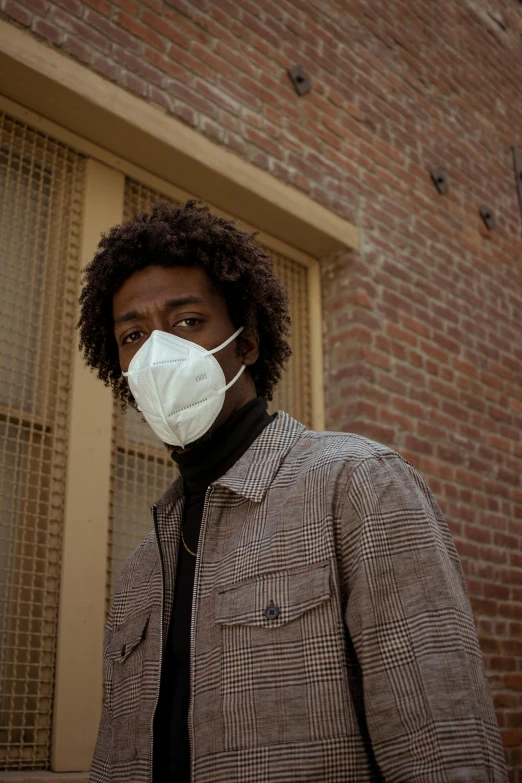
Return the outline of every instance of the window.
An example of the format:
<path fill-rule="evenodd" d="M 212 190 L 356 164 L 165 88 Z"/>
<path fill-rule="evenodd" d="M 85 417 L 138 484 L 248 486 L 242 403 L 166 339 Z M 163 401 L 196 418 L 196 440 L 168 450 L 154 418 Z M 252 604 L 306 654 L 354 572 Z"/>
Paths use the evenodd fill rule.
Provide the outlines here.
<path fill-rule="evenodd" d="M 7 769 L 48 768 L 50 760 L 51 730 L 67 440 L 68 398 L 78 282 L 78 250 L 83 188 L 83 158 L 63 145 L 0 112 L 0 466 L 0 682 L 0 767 Z"/>

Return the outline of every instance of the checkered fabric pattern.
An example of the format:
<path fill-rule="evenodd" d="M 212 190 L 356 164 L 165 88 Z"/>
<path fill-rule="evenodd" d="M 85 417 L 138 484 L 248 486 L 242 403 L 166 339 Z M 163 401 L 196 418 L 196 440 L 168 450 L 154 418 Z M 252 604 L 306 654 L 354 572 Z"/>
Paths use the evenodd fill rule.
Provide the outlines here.
<path fill-rule="evenodd" d="M 392 450 L 356 435 L 311 432 L 281 412 L 230 471 L 209 488 L 201 532 L 194 595 L 190 728 L 193 783 L 368 783 L 375 780 L 402 783 L 504 783 L 507 779 L 497 724 L 458 557 L 440 510 L 416 470 Z M 162 649 L 172 605 L 183 504 L 183 486 L 179 479 L 154 507 L 156 530 L 128 559 L 121 574 L 107 628 L 104 648 L 106 697 L 90 782 L 145 783 L 151 777 L 152 721 L 159 688 Z"/>

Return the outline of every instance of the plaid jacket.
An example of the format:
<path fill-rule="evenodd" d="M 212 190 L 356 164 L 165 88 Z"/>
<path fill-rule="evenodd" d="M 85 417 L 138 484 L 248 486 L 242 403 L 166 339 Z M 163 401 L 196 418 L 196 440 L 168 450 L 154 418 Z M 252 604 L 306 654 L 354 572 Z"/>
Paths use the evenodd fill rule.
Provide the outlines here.
<path fill-rule="evenodd" d="M 507 780 L 498 728 L 457 553 L 439 508 L 416 470 L 391 449 L 354 435 L 312 431 L 280 412 L 233 468 L 207 490 L 195 577 L 192 629 L 191 703 L 189 721 L 193 783 L 360 783 L 375 781 L 430 783 L 493 783 Z M 183 484 L 178 479 L 154 508 L 155 529 L 128 559 L 122 569 L 106 631 L 104 650 L 106 697 L 90 779 L 92 783 L 147 783 L 151 780 L 152 722 L 159 691 L 161 657 L 171 611 L 183 504 Z"/>

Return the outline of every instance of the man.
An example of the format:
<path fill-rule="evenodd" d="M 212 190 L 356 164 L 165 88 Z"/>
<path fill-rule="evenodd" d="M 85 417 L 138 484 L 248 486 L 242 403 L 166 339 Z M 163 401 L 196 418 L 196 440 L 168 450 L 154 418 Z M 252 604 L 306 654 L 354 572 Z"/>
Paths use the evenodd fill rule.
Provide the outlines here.
<path fill-rule="evenodd" d="M 125 563 L 117 587 L 104 641 L 106 696 L 91 777 L 91 782 L 153 783 L 364 783 L 369 781 L 482 783 L 507 780 L 499 734 L 458 557 L 440 510 L 416 470 L 390 449 L 356 435 L 309 431 L 282 411 L 270 417 L 265 408 L 289 354 L 287 300 L 265 254 L 240 229 L 192 201 L 182 207 L 159 204 L 150 213 L 111 230 L 87 270 L 80 323 L 81 345 L 87 362 L 123 402 L 138 407 L 178 464 L 180 476 L 153 507 L 154 530 Z"/>

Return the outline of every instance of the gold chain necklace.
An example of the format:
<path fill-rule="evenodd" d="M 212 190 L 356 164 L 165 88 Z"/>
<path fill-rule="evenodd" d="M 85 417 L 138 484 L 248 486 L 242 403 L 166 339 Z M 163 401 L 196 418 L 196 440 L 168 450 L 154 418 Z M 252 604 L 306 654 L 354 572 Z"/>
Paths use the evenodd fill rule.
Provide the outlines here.
<path fill-rule="evenodd" d="M 195 557 L 197 557 L 197 553 L 192 551 L 187 545 L 184 539 L 183 532 L 183 528 L 181 528 L 181 537 L 183 545 L 186 551 L 191 555 Z"/>

